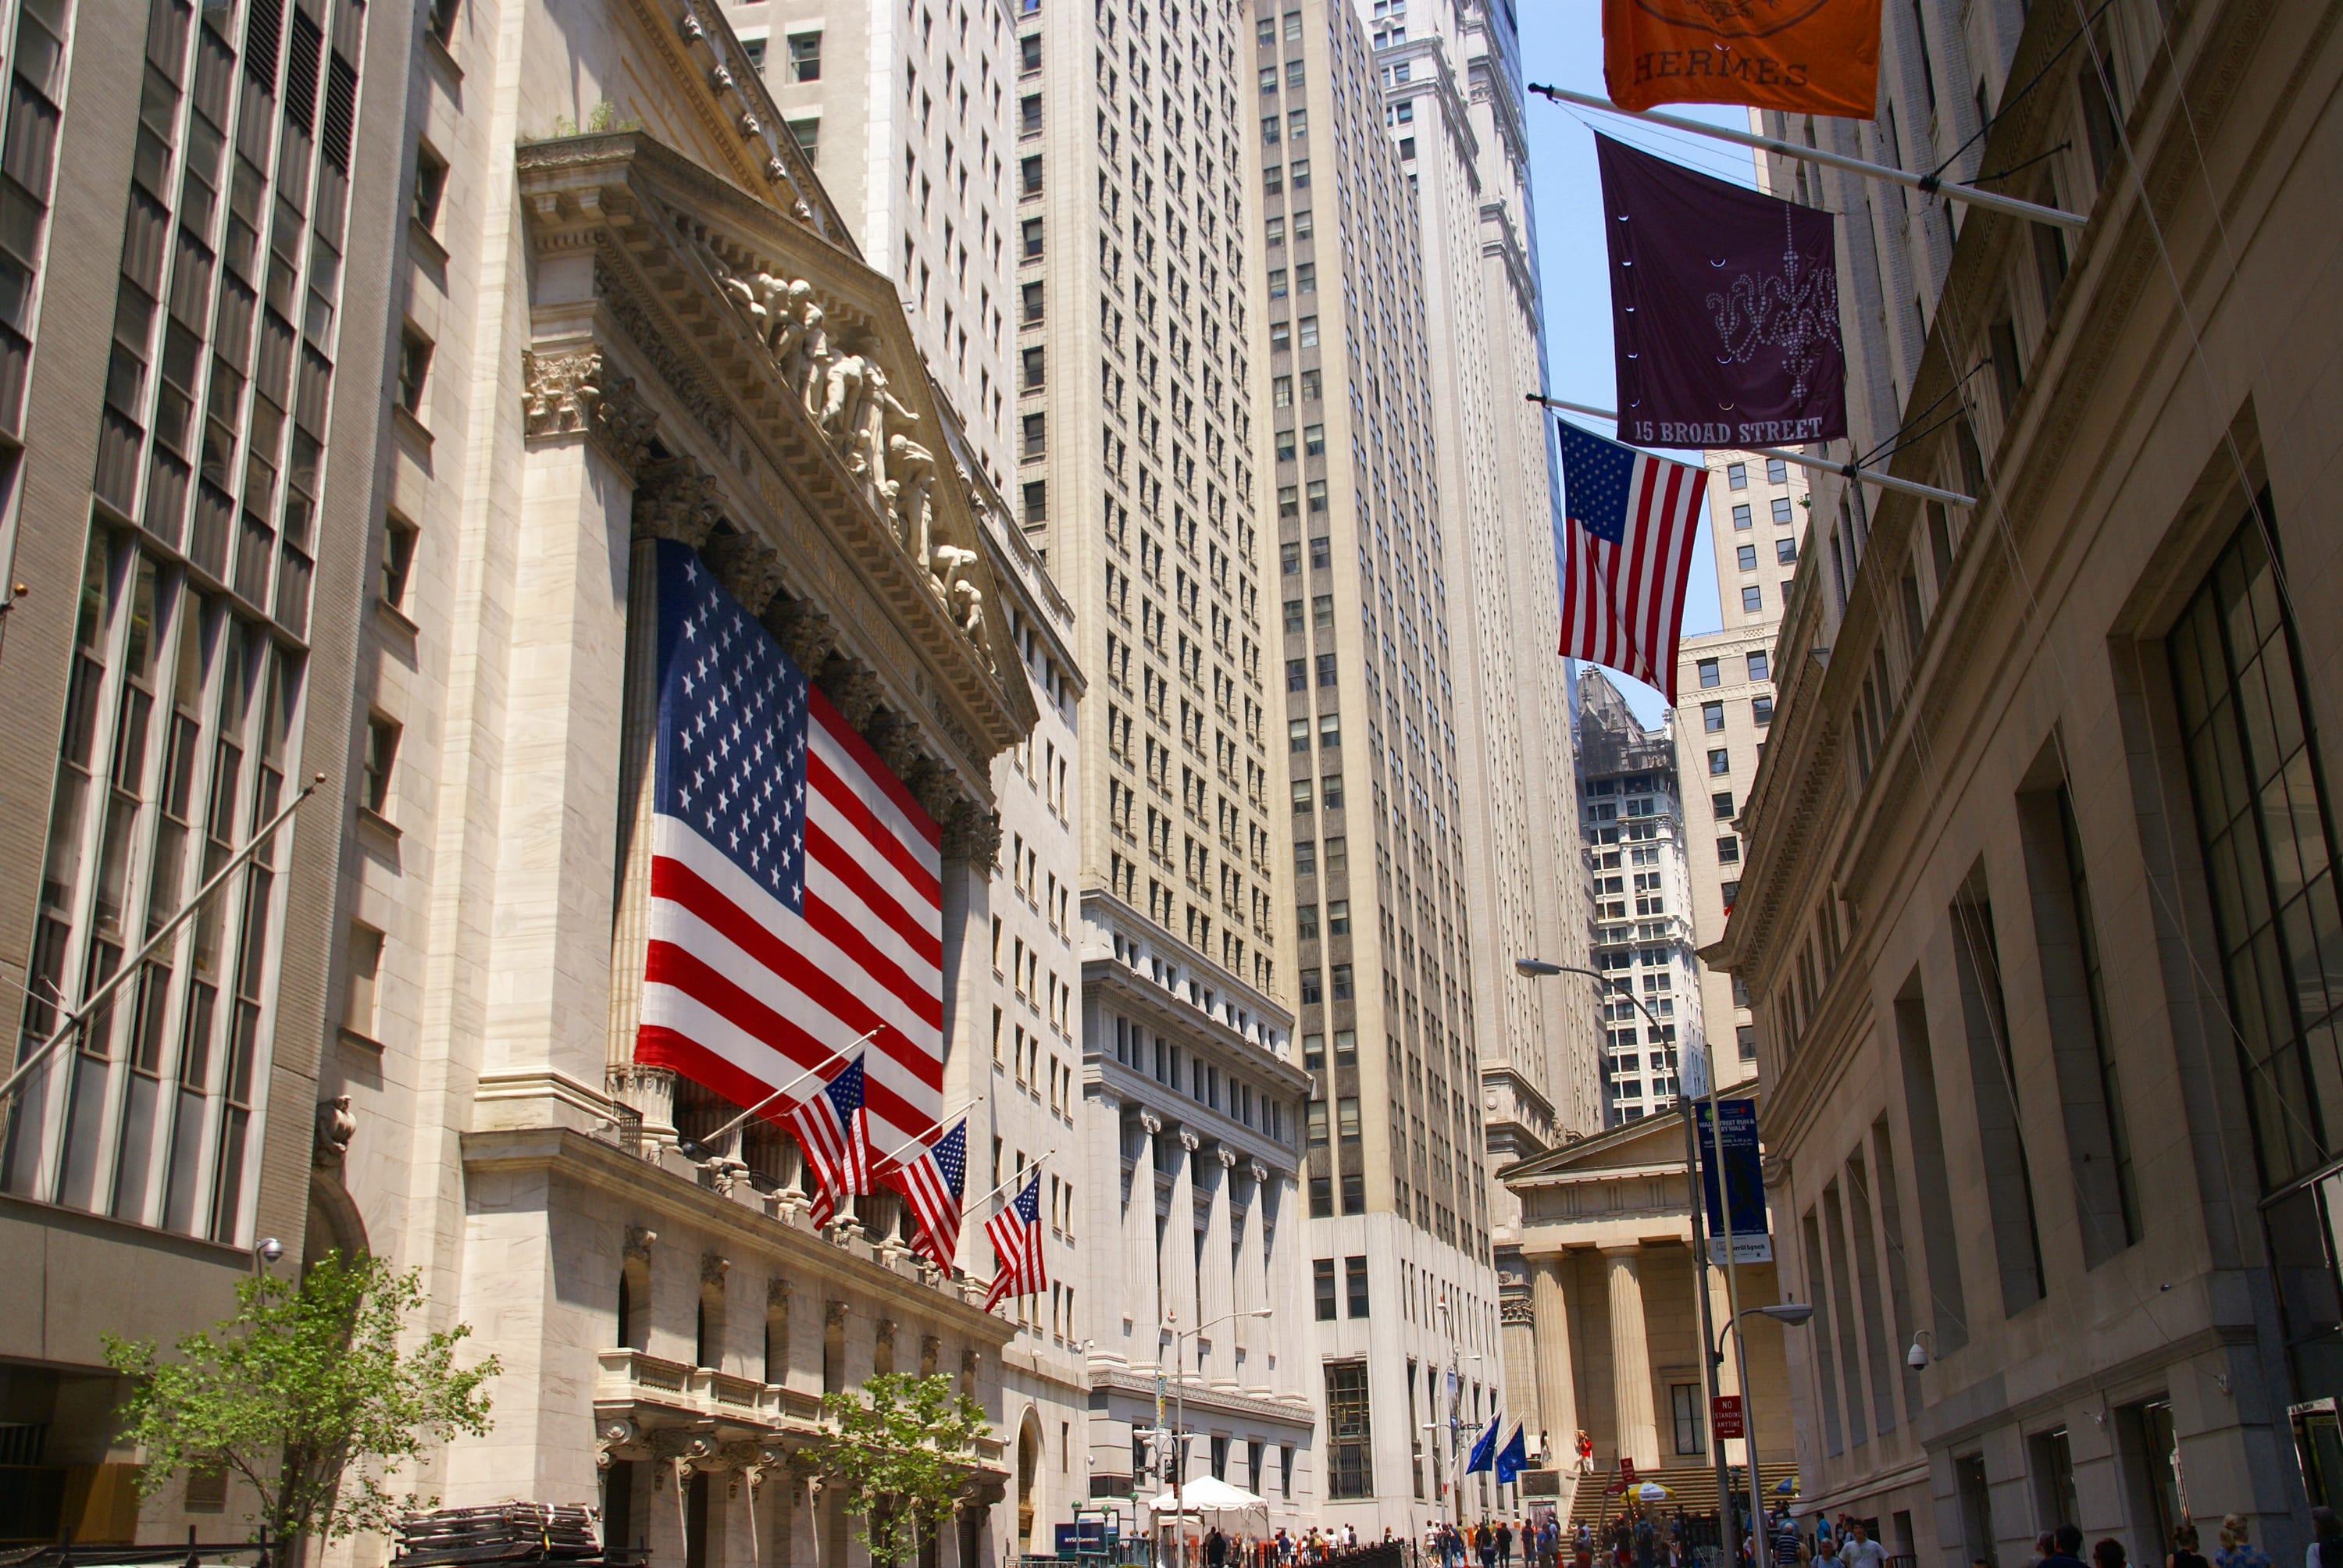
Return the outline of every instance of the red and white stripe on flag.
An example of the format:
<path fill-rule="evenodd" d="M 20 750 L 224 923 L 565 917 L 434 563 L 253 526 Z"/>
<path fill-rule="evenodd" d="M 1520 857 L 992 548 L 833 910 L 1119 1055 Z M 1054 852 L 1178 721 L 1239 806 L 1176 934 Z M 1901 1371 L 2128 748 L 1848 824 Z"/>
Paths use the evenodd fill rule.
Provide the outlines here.
<path fill-rule="evenodd" d="M 1704 498 L 1707 470 L 1602 439 L 1564 422 L 1561 426 L 1568 515 L 1564 533 L 1560 655 L 1587 659 L 1622 671 L 1659 689 L 1673 703 L 1675 697 L 1677 648 L 1691 560 Z"/>
<path fill-rule="evenodd" d="M 890 1150 L 931 1135 L 942 1104 L 941 832 L 872 749 L 686 546 L 659 546 L 659 686 L 645 980 L 636 1060 L 671 1067 L 739 1105 L 752 1105 L 813 1071 L 789 1092 L 792 1106 L 820 1093 L 859 1038 L 876 1030 L 863 1056 L 868 1146 Z M 850 1160 L 854 1140 L 841 1135 L 836 1155 Z M 784 1122 L 789 1107 L 775 1106 L 769 1119 Z"/>

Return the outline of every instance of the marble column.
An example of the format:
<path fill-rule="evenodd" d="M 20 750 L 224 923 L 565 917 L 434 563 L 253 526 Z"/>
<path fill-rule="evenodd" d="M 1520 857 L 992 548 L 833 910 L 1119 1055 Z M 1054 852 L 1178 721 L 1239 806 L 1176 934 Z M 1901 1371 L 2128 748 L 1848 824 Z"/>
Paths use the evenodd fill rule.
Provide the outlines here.
<path fill-rule="evenodd" d="M 1200 1322 L 1201 1295 L 1194 1249 L 1194 1201 L 1201 1180 L 1196 1158 L 1202 1144 L 1197 1135 L 1183 1129 L 1176 1134 L 1181 1153 L 1172 1179 L 1169 1212 L 1159 1251 L 1165 1319 L 1182 1331 L 1193 1331 Z M 1166 1351 L 1180 1350 L 1174 1367 L 1184 1367 L 1190 1377 L 1196 1375 L 1197 1362 L 1192 1332 L 1182 1345 L 1169 1345 Z"/>
<path fill-rule="evenodd" d="M 1151 1371 L 1163 1363 L 1158 1338 L 1162 1309 L 1156 1237 L 1157 1189 L 1155 1177 L 1157 1141 L 1163 1129 L 1160 1118 L 1143 1111 L 1138 1118 L 1141 1134 L 1131 1171 L 1122 1216 L 1122 1235 L 1128 1275 L 1123 1283 L 1123 1311 L 1127 1322 L 1126 1355 L 1134 1371 Z"/>
<path fill-rule="evenodd" d="M 1644 1299 L 1640 1282 L 1638 1244 L 1603 1248 L 1607 1273 L 1617 1452 L 1633 1460 L 1639 1469 L 1657 1469 L 1659 1453 Z"/>
<path fill-rule="evenodd" d="M 1578 1422 L 1570 1335 L 1569 1302 L 1565 1282 L 1566 1254 L 1554 1253 L 1527 1259 L 1531 1277 L 1534 1348 L 1539 1419 L 1549 1443 L 1548 1462 L 1560 1462 L 1565 1470 L 1575 1462 L 1574 1443 Z"/>
<path fill-rule="evenodd" d="M 1203 1332 L 1200 1350 L 1203 1380 L 1214 1387 L 1232 1387 L 1234 1382 L 1234 1345 L 1238 1342 L 1239 1326 L 1232 1315 L 1237 1309 L 1233 1270 L 1230 1265 L 1235 1155 L 1223 1145 L 1215 1150 L 1215 1159 L 1204 1168 L 1208 1214 L 1202 1267 L 1198 1281 L 1197 1325 L 1213 1324 Z"/>

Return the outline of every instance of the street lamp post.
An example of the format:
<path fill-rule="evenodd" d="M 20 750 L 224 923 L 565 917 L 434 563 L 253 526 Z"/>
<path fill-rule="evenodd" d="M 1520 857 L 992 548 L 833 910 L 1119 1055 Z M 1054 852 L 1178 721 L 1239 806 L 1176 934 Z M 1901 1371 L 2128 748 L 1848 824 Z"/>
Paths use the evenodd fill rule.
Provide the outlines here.
<path fill-rule="evenodd" d="M 1184 1338 L 1198 1337 L 1206 1330 L 1239 1318 L 1267 1318 L 1273 1315 L 1273 1309 L 1265 1307 L 1248 1311 L 1232 1312 L 1182 1331 L 1176 1326 L 1176 1311 L 1166 1314 L 1165 1326 L 1172 1335 L 1175 1412 L 1167 1447 L 1172 1466 L 1175 1505 L 1174 1533 L 1178 1568 L 1186 1568 L 1185 1538 L 1182 1522 L 1184 1518 L 1185 1433 L 1184 1429 L 1184 1363 L 1179 1342 Z"/>
<path fill-rule="evenodd" d="M 1704 1251 L 1704 1204 L 1700 1187 L 1697 1139 L 1692 1101 L 1681 1095 L 1681 1052 L 1677 1065 L 1679 1086 L 1678 1103 L 1684 1124 L 1686 1150 L 1687 1193 L 1695 1294 L 1698 1301 L 1704 1343 L 1715 1330 L 1707 1282 L 1708 1262 Z M 1516 958 L 1515 971 L 1526 978 L 1545 978 L 1569 973 L 1596 980 L 1605 999 L 1621 995 L 1634 1005 L 1654 1030 L 1656 1041 L 1664 1026 L 1636 994 L 1597 970 L 1532 958 Z M 1733 1507 L 1729 1472 L 1721 1442 L 1711 1437 L 1719 1505 L 1720 1554 L 1724 1551 Z M 1731 1257 L 1731 1211 L 1723 1167 L 1721 1130 L 1718 1135 L 1720 1195 L 1726 1218 L 1728 1261 Z M 1704 1063 L 1713 1127 L 1722 1127 L 1715 1113 L 1715 1076 L 1712 1061 Z M 1712 1359 L 1705 1378 L 1713 1412 L 1719 1390 L 1719 1363 Z M 1767 1568 L 1761 1543 L 1756 1568 Z M 1743 1364 L 1744 1400 L 1746 1408 L 1745 1359 Z"/>
<path fill-rule="evenodd" d="M 1788 1328 L 1805 1326 L 1815 1312 L 1813 1303 L 1791 1302 L 1736 1311 L 1732 1320 L 1718 1332 L 1716 1343 L 1711 1350 L 1712 1370 L 1721 1368 L 1724 1359 L 1724 1341 L 1728 1333 L 1734 1338 L 1740 1353 L 1737 1376 L 1741 1386 L 1745 1451 L 1748 1469 L 1753 1536 L 1764 1537 L 1762 1493 L 1755 1436 L 1755 1422 L 1746 1362 L 1745 1342 L 1739 1332 L 1739 1320 L 1755 1314 L 1768 1317 Z M 1721 1136 L 1718 1164 L 1722 1165 Z"/>

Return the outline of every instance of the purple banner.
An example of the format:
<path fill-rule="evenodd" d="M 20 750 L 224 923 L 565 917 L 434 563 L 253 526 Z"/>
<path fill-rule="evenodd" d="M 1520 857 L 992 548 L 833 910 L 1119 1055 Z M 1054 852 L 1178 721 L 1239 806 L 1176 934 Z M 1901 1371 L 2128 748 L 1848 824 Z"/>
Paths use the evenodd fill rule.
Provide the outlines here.
<path fill-rule="evenodd" d="M 1620 441 L 1644 447 L 1720 448 L 1797 445 L 1845 436 L 1845 365 L 1835 284 L 1834 216 L 1687 169 L 1596 136 L 1612 280 Z"/>

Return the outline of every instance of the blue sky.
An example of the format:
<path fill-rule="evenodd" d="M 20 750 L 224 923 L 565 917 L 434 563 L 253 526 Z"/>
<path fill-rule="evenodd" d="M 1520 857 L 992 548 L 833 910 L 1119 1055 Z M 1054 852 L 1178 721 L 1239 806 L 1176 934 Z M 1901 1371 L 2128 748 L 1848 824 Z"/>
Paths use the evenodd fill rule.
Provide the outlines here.
<path fill-rule="evenodd" d="M 1526 108 L 1552 395 L 1606 408 L 1615 404 L 1607 269 L 1591 125 L 1599 120 L 1618 139 L 1720 177 L 1753 184 L 1751 155 L 1729 144 L 1571 108 L 1533 95 Z M 1523 66 L 1527 80 L 1603 95 L 1599 4 L 1593 0 L 1531 0 L 1520 7 Z M 1683 629 L 1686 636 L 1720 626 L 1713 558 L 1704 522 L 1694 558 Z M 1665 707 L 1657 691 L 1614 672 L 1614 678 L 1644 722 L 1654 723 Z M 1668 113 L 1746 128 L 1745 110 L 1682 105 Z M 1588 427 L 1612 434 L 1600 421 L 1587 420 Z"/>

